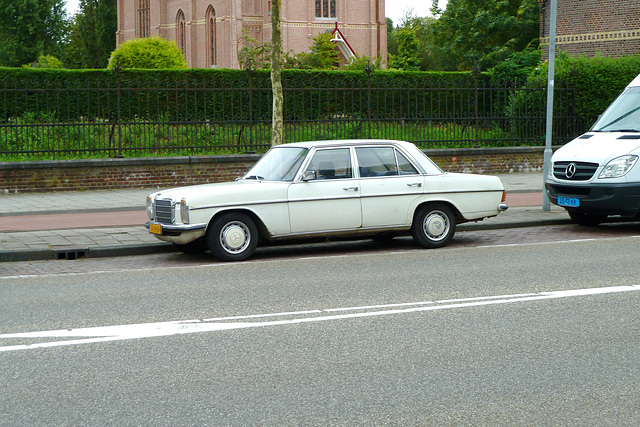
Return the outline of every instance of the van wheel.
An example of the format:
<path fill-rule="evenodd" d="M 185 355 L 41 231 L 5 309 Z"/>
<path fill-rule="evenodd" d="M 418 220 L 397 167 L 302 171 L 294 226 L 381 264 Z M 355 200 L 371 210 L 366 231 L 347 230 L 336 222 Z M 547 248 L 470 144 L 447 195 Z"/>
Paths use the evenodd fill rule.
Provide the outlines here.
<path fill-rule="evenodd" d="M 569 215 L 572 221 L 577 224 L 584 226 L 596 226 L 603 222 L 606 218 L 606 215 L 598 215 L 582 213 L 568 211 Z"/>
<path fill-rule="evenodd" d="M 420 208 L 415 215 L 411 231 L 414 241 L 424 248 L 436 248 L 446 246 L 452 239 L 455 232 L 456 224 L 455 217 L 452 211 L 448 206 L 441 204 L 432 204 Z"/>
<path fill-rule="evenodd" d="M 258 231 L 257 227 L 252 219 L 246 215 L 241 213 L 230 213 L 222 215 L 213 222 L 207 234 L 207 243 L 212 254 L 218 259 L 222 261 L 240 261 L 248 259 L 256 250 L 258 239 Z"/>

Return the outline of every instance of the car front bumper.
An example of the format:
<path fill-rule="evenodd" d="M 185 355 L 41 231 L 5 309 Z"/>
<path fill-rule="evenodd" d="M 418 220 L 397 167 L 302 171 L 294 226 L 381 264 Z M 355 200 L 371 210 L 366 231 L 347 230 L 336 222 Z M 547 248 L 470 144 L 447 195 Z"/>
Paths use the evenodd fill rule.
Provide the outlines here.
<path fill-rule="evenodd" d="M 546 183 L 547 193 L 551 202 L 573 212 L 580 213 L 602 215 L 611 215 L 634 216 L 640 213 L 640 183 L 618 183 L 577 185 L 570 183 L 563 183 L 552 181 Z M 558 204 L 558 197 L 573 199 L 579 200 L 579 206 L 562 206 Z"/>
<path fill-rule="evenodd" d="M 192 224 L 166 224 L 153 221 L 149 221 L 144 225 L 155 237 L 161 240 L 177 244 L 186 244 L 205 236 L 207 225 L 206 223 Z"/>

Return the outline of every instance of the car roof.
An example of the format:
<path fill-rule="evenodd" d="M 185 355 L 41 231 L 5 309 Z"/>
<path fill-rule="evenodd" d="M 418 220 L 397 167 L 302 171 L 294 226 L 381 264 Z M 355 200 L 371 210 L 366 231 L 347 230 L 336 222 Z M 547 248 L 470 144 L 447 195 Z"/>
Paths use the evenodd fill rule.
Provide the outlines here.
<path fill-rule="evenodd" d="M 626 87 L 635 87 L 640 86 L 640 74 Z"/>
<path fill-rule="evenodd" d="M 373 145 L 394 145 L 407 146 L 414 145 L 406 141 L 375 139 L 349 139 L 347 140 L 334 140 L 312 141 L 299 142 L 283 144 L 281 147 L 290 147 L 311 148 L 315 147 L 317 148 L 341 146 Z"/>

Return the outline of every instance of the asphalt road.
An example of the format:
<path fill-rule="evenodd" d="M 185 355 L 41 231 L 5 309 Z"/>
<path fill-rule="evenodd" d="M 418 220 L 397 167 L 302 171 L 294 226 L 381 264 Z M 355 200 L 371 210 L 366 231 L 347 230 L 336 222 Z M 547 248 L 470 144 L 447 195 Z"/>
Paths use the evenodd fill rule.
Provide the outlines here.
<path fill-rule="evenodd" d="M 520 425 L 635 425 L 640 417 L 640 315 L 640 263 L 636 262 L 640 241 L 631 233 L 595 239 L 517 242 L 507 245 L 459 245 L 441 250 L 416 250 L 400 243 L 387 250 L 362 250 L 263 256 L 252 262 L 231 264 L 205 263 L 172 266 L 157 264 L 118 271 L 5 277 L 0 279 L 0 425 Z"/>

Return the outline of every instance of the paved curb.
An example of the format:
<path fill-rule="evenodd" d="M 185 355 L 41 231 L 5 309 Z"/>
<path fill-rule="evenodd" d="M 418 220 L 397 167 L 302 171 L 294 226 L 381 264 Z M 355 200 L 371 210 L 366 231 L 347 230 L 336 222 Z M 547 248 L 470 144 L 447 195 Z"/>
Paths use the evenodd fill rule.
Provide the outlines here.
<path fill-rule="evenodd" d="M 100 247 L 96 246 L 82 247 L 60 247 L 45 249 L 41 249 L 6 251 L 0 254 L 0 262 L 38 261 L 45 260 L 73 259 L 80 258 L 98 258 L 123 256 L 144 255 L 159 253 L 173 252 L 178 251 L 173 245 L 169 243 L 160 242 L 158 243 L 141 245 L 141 244 L 105 246 Z M 65 254 L 73 256 L 70 259 Z M 76 256 L 82 252 L 83 256 Z M 57 256 L 62 253 L 61 259 Z"/>
<path fill-rule="evenodd" d="M 179 252 L 175 245 L 165 242 L 142 244 L 138 243 L 107 246 L 76 246 L 52 247 L 48 249 L 10 250 L 0 253 L 0 262 L 34 261 L 85 258 L 97 258 L 142 255 L 146 255 L 158 253 Z M 493 230 L 567 224 L 571 223 L 570 218 L 563 218 L 536 219 L 493 223 L 481 221 L 476 223 L 466 223 L 458 226 L 456 231 L 470 231 Z"/>

